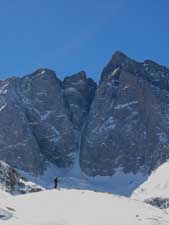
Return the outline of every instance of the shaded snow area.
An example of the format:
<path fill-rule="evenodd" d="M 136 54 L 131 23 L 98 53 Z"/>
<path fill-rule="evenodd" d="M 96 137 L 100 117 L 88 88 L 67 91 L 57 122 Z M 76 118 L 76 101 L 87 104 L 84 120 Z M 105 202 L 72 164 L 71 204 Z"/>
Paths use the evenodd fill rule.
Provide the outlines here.
<path fill-rule="evenodd" d="M 58 186 L 60 188 L 74 189 L 93 190 L 103 192 L 108 192 L 125 196 L 130 196 L 133 191 L 134 190 L 147 179 L 147 176 L 145 176 L 141 173 L 137 173 L 137 174 L 130 173 L 126 174 L 119 168 L 112 177 L 102 177 L 104 176 L 89 177 L 82 173 L 77 162 L 75 165 L 72 169 L 62 169 L 58 168 L 51 164 L 42 176 L 35 177 L 30 174 L 19 171 L 23 176 L 47 189 L 51 189 L 55 186 L 54 185 L 53 179 L 57 176 L 59 181 Z"/>
<path fill-rule="evenodd" d="M 131 198 L 143 201 L 149 202 L 149 203 L 158 206 L 156 207 L 167 208 L 169 207 L 169 172 L 168 174 L 169 168 L 169 161 L 167 161 L 159 167 L 153 172 L 152 173 L 145 182 L 136 189 L 132 194 Z"/>
<path fill-rule="evenodd" d="M 144 203 L 124 197 L 120 197 L 105 193 L 99 193 L 91 191 L 73 190 L 66 190 L 63 189 L 59 190 L 51 190 L 35 193 L 8 198 L 1 202 L 0 206 L 9 213 L 12 213 L 12 218 L 5 221 L 0 219 L 0 224 L 5 225 L 169 225 L 169 215 L 161 210 Z"/>

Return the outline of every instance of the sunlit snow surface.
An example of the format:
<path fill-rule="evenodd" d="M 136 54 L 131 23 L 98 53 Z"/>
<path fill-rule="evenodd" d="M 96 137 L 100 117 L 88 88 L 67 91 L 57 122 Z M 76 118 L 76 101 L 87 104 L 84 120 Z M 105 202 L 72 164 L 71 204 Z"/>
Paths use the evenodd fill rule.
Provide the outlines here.
<path fill-rule="evenodd" d="M 169 215 L 162 211 L 147 204 L 124 197 L 121 197 L 105 193 L 99 193 L 91 191 L 73 190 L 66 190 L 62 189 L 60 190 L 51 190 L 30 194 L 22 195 L 14 197 L 12 196 L 2 203 L 0 205 L 9 212 L 12 213 L 12 218 L 5 221 L 0 219 L 0 224 L 5 225 L 169 225 Z"/>
<path fill-rule="evenodd" d="M 152 173 L 145 182 L 136 189 L 133 193 L 131 197 L 135 199 L 137 199 L 143 201 L 147 199 L 154 198 L 169 198 L 169 161 L 168 161 L 164 163 L 153 172 Z"/>
<path fill-rule="evenodd" d="M 112 193 L 126 196 L 130 196 L 133 191 L 134 190 L 147 179 L 147 176 L 145 176 L 141 173 L 137 173 L 137 174 L 130 173 L 126 174 L 119 168 L 112 177 L 105 177 L 99 176 L 93 177 L 89 177 L 82 173 L 77 163 L 72 169 L 62 169 L 58 168 L 51 164 L 42 176 L 35 177 L 30 174 L 26 173 L 20 171 L 26 178 L 38 184 L 47 189 L 51 189 L 55 186 L 53 181 L 56 176 L 58 177 L 59 181 L 58 187 L 61 188 L 65 188 L 69 189 L 74 188 L 74 189 L 93 190 L 103 192 L 108 192 Z"/>

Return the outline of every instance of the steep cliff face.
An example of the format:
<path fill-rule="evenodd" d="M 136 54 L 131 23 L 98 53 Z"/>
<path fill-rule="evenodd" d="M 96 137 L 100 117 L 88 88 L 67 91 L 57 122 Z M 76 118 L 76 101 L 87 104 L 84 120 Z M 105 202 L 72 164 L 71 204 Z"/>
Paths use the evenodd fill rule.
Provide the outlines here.
<path fill-rule="evenodd" d="M 87 122 L 82 137 L 80 157 L 80 162 L 82 170 L 90 176 L 101 175 L 113 175 L 118 167 L 127 173 L 131 172 L 135 173 L 141 171 L 144 173 L 148 173 L 154 168 L 166 160 L 169 156 L 169 99 L 168 90 L 169 70 L 153 62 L 148 60 L 143 63 L 138 63 L 132 60 L 120 52 L 116 52 L 102 73 L 101 80 L 92 103 Z"/>
<path fill-rule="evenodd" d="M 35 138 L 41 152 L 46 160 L 51 162 L 55 164 L 60 167 L 65 167 L 69 166 L 73 163 L 74 155 L 77 150 L 75 136 L 72 123 L 69 119 L 68 110 L 65 102 L 63 90 L 62 83 L 56 76 L 54 72 L 50 70 L 39 70 L 30 76 L 26 76 L 20 80 L 20 84 L 17 90 L 17 92 L 21 99 L 25 112 L 32 134 Z"/>
<path fill-rule="evenodd" d="M 32 131 L 29 125 L 29 121 L 25 113 L 25 111 L 20 98 L 16 91 L 18 84 L 19 86 L 20 80 L 17 78 L 12 78 L 5 81 L 0 81 L 0 128 L 1 126 L 0 133 L 0 159 L 5 161 L 11 164 L 12 166 L 21 168 L 27 171 L 35 171 L 33 172 L 40 171 L 43 167 L 43 158 L 40 152 L 40 149 L 37 142 L 36 143 L 36 138 L 32 135 Z"/>
<path fill-rule="evenodd" d="M 68 103 L 70 111 L 71 120 L 75 129 L 80 130 L 81 130 L 82 127 L 85 121 L 87 116 L 90 109 L 90 106 L 94 96 L 97 85 L 96 84 L 91 78 L 87 78 L 86 73 L 83 71 L 80 72 L 64 79 L 63 84 L 65 91 L 65 98 Z"/>

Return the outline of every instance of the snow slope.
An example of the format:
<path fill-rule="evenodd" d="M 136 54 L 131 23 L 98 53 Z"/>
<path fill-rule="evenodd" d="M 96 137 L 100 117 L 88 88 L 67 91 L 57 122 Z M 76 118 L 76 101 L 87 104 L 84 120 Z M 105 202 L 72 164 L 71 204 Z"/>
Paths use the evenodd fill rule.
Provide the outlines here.
<path fill-rule="evenodd" d="M 13 217 L 7 221 L 0 220 L 0 225 L 169 225 L 169 215 L 159 209 L 153 207 L 144 203 L 137 201 L 124 197 L 115 196 L 111 194 L 92 192 L 94 191 L 71 190 L 67 190 L 63 189 L 61 190 L 51 190 L 35 193 L 23 195 L 12 197 L 8 204 L 4 202 L 4 207 L 11 207 L 13 211 Z"/>
<path fill-rule="evenodd" d="M 152 173 L 144 183 L 140 186 L 132 193 L 131 198 L 139 200 L 144 201 L 151 198 L 169 198 L 169 161 L 167 161 L 159 167 L 153 172 Z"/>
<path fill-rule="evenodd" d="M 13 197 L 12 195 L 4 191 L 3 192 L 0 188 L 0 208 L 4 208 L 4 206 L 12 201 Z"/>

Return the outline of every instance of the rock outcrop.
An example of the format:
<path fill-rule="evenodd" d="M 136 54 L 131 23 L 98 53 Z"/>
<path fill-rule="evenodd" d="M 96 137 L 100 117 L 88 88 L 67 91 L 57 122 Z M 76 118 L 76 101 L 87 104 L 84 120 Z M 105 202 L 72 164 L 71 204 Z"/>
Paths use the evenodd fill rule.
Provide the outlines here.
<path fill-rule="evenodd" d="M 22 176 L 14 169 L 6 163 L 4 161 L 0 161 L 0 189 L 8 192 L 12 194 L 24 194 L 28 193 L 37 192 L 44 190 L 45 189 L 36 184 L 26 180 L 23 176 Z"/>

